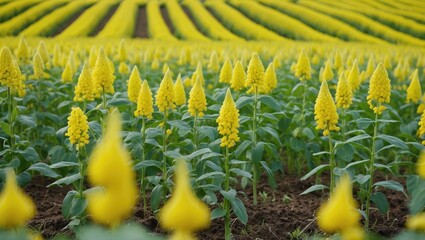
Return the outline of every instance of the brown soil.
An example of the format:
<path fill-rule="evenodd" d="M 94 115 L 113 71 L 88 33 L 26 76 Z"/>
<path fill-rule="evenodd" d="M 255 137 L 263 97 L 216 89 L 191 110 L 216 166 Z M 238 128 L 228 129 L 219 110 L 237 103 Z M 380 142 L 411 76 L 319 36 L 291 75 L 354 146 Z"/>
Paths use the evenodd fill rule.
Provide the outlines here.
<path fill-rule="evenodd" d="M 167 10 L 165 6 L 161 6 L 160 9 L 161 14 L 163 19 L 164 19 L 164 21 L 172 34 L 176 33 L 175 32 L 175 29 L 170 18 Z"/>
<path fill-rule="evenodd" d="M 89 36 L 95 36 L 102 30 L 113 15 L 117 9 L 119 5 L 120 4 L 115 4 L 117 5 L 112 6 L 108 12 L 100 22 L 98 26 L 94 29 L 92 33 L 89 34 Z"/>
<path fill-rule="evenodd" d="M 138 12 L 136 22 L 135 31 L 134 37 L 141 38 L 148 38 L 148 27 L 147 20 L 146 7 L 144 6 L 138 8 Z"/>
<path fill-rule="evenodd" d="M 277 182 L 278 188 L 274 191 L 268 186 L 266 177 L 262 178 L 262 182 L 259 186 L 259 192 L 267 192 L 267 199 L 259 198 L 258 207 L 252 204 L 252 193 L 251 188 L 244 189 L 248 196 L 238 195 L 243 201 L 248 211 L 249 223 L 245 226 L 235 219 L 232 222 L 232 232 L 235 239 L 290 239 L 290 233 L 298 229 L 307 234 L 319 233 L 315 220 L 315 214 L 321 203 L 327 199 L 327 193 L 316 192 L 301 196 L 299 194 L 315 183 L 311 180 L 301 181 L 295 176 L 278 176 Z M 67 224 L 61 213 L 61 204 L 68 189 L 55 187 L 45 188 L 49 181 L 44 178 L 36 177 L 26 189 L 37 204 L 38 213 L 35 219 L 30 222 L 30 226 L 39 230 L 44 237 L 49 238 L 59 233 L 64 233 L 63 229 Z M 376 208 L 371 208 L 372 220 L 372 231 L 386 237 L 392 236 L 400 232 L 403 228 L 406 217 L 408 213 L 406 197 L 402 193 L 391 191 L 384 191 L 390 204 L 390 212 L 386 215 L 380 214 Z M 148 214 L 144 216 L 141 204 L 138 205 L 132 220 L 142 224 L 152 231 L 164 233 L 160 228 L 154 214 L 148 209 Z M 198 234 L 199 239 L 223 239 L 224 231 L 224 221 L 220 219 L 215 219 L 209 229 Z M 404 183 L 403 179 L 396 179 Z M 64 232 L 70 234 L 69 230 Z M 289 197 L 288 201 L 283 200 Z"/>
<path fill-rule="evenodd" d="M 91 4 L 84 7 L 77 12 L 70 18 L 67 21 L 60 25 L 59 29 L 58 27 L 54 32 L 53 31 L 50 35 L 48 35 L 53 37 L 60 34 L 61 33 L 67 28 L 77 19 L 90 7 L 93 5 Z"/>

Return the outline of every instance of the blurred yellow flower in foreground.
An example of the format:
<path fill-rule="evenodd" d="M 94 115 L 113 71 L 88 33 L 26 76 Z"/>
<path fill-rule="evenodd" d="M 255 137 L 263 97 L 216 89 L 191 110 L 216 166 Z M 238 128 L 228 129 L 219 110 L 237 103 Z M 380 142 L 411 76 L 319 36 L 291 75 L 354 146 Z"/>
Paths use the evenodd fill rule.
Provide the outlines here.
<path fill-rule="evenodd" d="M 208 227 L 210 223 L 210 212 L 207 206 L 202 201 L 197 198 L 192 189 L 190 183 L 189 174 L 184 160 L 179 160 L 176 162 L 175 179 L 175 189 L 170 199 L 166 203 L 159 213 L 159 219 L 163 229 L 172 230 L 173 234 L 170 240 L 188 240 L 197 239 L 191 234 L 194 232 Z"/>
<path fill-rule="evenodd" d="M 21 227 L 35 215 L 36 211 L 35 205 L 32 201 L 18 186 L 16 181 L 16 177 L 12 169 L 6 169 L 6 182 L 4 186 L 3 190 L 0 194 L 0 228 L 9 229 L 15 229 Z"/>

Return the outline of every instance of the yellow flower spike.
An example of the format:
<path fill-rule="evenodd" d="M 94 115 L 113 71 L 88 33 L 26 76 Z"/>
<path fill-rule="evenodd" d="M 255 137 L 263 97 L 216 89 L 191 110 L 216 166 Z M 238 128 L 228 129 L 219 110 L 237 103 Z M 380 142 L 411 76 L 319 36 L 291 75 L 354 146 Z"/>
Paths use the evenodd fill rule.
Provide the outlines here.
<path fill-rule="evenodd" d="M 387 55 L 385 55 L 384 60 L 384 65 L 386 69 L 392 69 L 392 63 L 390 57 Z"/>
<path fill-rule="evenodd" d="M 87 119 L 87 117 L 82 110 L 78 107 L 73 107 L 71 111 L 70 115 L 68 118 L 68 129 L 65 135 L 69 137 L 70 143 L 76 146 L 77 150 L 81 147 L 83 147 L 87 144 L 89 143 L 89 137 L 88 133 L 89 127 Z"/>
<path fill-rule="evenodd" d="M 417 174 L 424 179 L 425 179 L 425 151 L 422 151 L 418 159 L 416 169 Z M 421 121 L 422 123 L 422 118 Z M 423 130 L 424 131 L 425 133 L 425 130 Z"/>
<path fill-rule="evenodd" d="M 128 98 L 131 102 L 137 103 L 142 83 L 142 81 L 140 77 L 139 71 L 136 65 L 135 65 L 132 70 L 127 86 Z"/>
<path fill-rule="evenodd" d="M 44 72 L 45 67 L 44 64 L 43 60 L 39 52 L 37 51 L 33 57 L 33 61 L 32 61 L 34 76 L 37 80 L 38 79 L 44 78 L 46 74 Z"/>
<path fill-rule="evenodd" d="M 239 131 L 238 132 L 239 124 L 239 111 L 236 107 L 236 105 L 232 97 L 230 89 L 227 89 L 226 97 L 225 98 L 223 104 L 220 109 L 219 116 L 216 120 L 218 124 L 218 131 L 221 136 L 222 134 L 221 142 L 220 146 L 230 148 L 235 146 L 236 142 L 240 140 L 238 135 Z"/>
<path fill-rule="evenodd" d="M 5 46 L 3 46 L 0 51 L 0 85 L 6 86 L 7 87 L 14 92 L 19 90 L 22 84 L 22 81 L 19 67 L 18 65 L 14 63 L 14 59 L 11 52 L 9 48 Z"/>
<path fill-rule="evenodd" d="M 387 108 L 381 104 L 385 103 L 389 103 L 391 94 L 391 85 L 389 77 L 388 79 L 388 74 L 383 64 L 384 63 L 379 63 L 377 67 L 373 73 L 370 79 L 369 89 L 367 99 L 370 107 L 375 113 L 380 114 Z"/>
<path fill-rule="evenodd" d="M 120 62 L 118 70 L 119 73 L 123 74 L 127 74 L 129 72 L 129 68 L 127 64 L 124 62 Z"/>
<path fill-rule="evenodd" d="M 337 113 L 336 107 L 333 99 L 328 87 L 327 81 L 322 81 L 322 82 L 316 101 L 314 108 L 315 119 L 317 125 L 315 130 L 323 130 L 323 135 L 328 136 L 331 131 L 339 131 L 340 127 L 337 127 L 339 117 Z"/>
<path fill-rule="evenodd" d="M 277 68 L 281 67 L 281 61 L 280 56 L 276 55 L 275 55 L 272 62 L 273 62 L 274 67 Z"/>
<path fill-rule="evenodd" d="M 335 97 L 336 101 L 336 107 L 345 109 L 349 108 L 352 103 L 352 99 L 353 95 L 351 87 L 344 75 L 344 73 L 341 73 L 339 79 L 337 86 L 336 95 Z"/>
<path fill-rule="evenodd" d="M 113 73 L 113 70 L 111 69 L 110 62 L 105 52 L 104 47 L 100 47 L 94 69 L 92 74 L 93 80 L 95 84 L 96 94 L 98 97 L 103 92 L 113 94 L 114 92 L 113 81 L 114 83 L 115 77 Z"/>
<path fill-rule="evenodd" d="M 360 86 L 361 81 L 360 80 L 360 76 L 358 64 L 357 60 L 354 60 L 354 62 L 352 66 L 350 71 L 349 72 L 348 78 L 347 78 L 352 90 L 352 91 L 356 91 Z"/>
<path fill-rule="evenodd" d="M 424 212 L 417 214 L 418 215 L 410 216 L 406 221 L 406 228 L 410 229 L 408 230 L 421 231 L 425 231 L 425 212 Z"/>
<path fill-rule="evenodd" d="M 16 81 L 15 81 L 13 85 L 15 86 L 19 97 L 24 97 L 26 93 L 24 79 L 25 81 L 25 77 L 26 76 L 22 75 L 18 62 L 16 58 L 13 58 L 13 62 L 15 69 L 17 73 Z"/>
<path fill-rule="evenodd" d="M 161 82 L 156 95 L 156 101 L 155 103 L 158 107 L 159 111 L 164 112 L 170 109 L 174 109 L 175 108 L 174 99 L 174 86 L 170 71 L 169 69 L 168 69 Z"/>
<path fill-rule="evenodd" d="M 181 78 L 181 74 L 179 73 L 175 83 L 174 84 L 174 101 L 177 106 L 181 106 L 185 104 L 186 102 L 186 96 L 182 79 Z"/>
<path fill-rule="evenodd" d="M 36 210 L 35 204 L 33 202 L 19 187 L 16 181 L 16 177 L 13 169 L 8 168 L 6 171 L 6 182 L 2 191 L 0 194 L 0 228 L 7 229 L 14 229 L 22 227 L 32 218 L 35 216 Z"/>
<path fill-rule="evenodd" d="M 122 62 L 126 61 L 128 57 L 124 39 L 123 38 L 120 42 L 118 52 L 119 53 L 118 55 L 118 59 L 121 63 Z"/>
<path fill-rule="evenodd" d="M 42 57 L 43 62 L 46 63 L 49 61 L 49 55 L 46 45 L 44 41 L 40 41 L 38 47 L 37 46 L 37 51 L 39 52 L 41 57 Z"/>
<path fill-rule="evenodd" d="M 245 81 L 246 75 L 242 64 L 240 60 L 238 60 L 235 65 L 233 70 L 230 87 L 234 90 L 237 91 L 238 91 L 242 90 L 245 86 Z"/>
<path fill-rule="evenodd" d="M 200 80 L 199 76 L 198 76 L 194 85 L 191 90 L 189 94 L 188 106 L 188 110 L 191 116 L 197 116 L 201 117 L 205 114 L 203 112 L 207 110 L 206 96 L 205 95 L 204 89 Z"/>
<path fill-rule="evenodd" d="M 134 207 L 137 201 L 138 191 L 136 183 L 136 177 L 132 168 L 132 164 L 130 156 L 126 149 L 122 145 L 121 134 L 121 125 L 119 111 L 113 110 L 109 115 L 107 120 L 106 129 L 102 139 L 94 149 L 87 168 L 88 180 L 94 186 L 104 187 L 103 191 L 95 191 L 87 194 L 88 205 L 87 209 L 92 219 L 96 222 L 112 228 L 117 226 L 132 213 Z"/>
<path fill-rule="evenodd" d="M 167 70 L 168 68 L 169 70 L 169 67 L 167 63 L 164 63 L 162 69 L 162 74 L 165 74 Z"/>
<path fill-rule="evenodd" d="M 347 231 L 354 229 L 358 229 L 360 226 L 360 221 L 361 217 L 360 213 L 356 209 L 356 203 L 352 195 L 352 185 L 350 179 L 348 175 L 344 175 L 340 180 L 339 184 L 335 188 L 333 193 L 331 193 L 330 197 L 327 202 L 322 205 L 319 210 L 317 216 L 317 221 L 319 228 L 328 233 L 334 233 L 338 232 L 347 234 Z"/>
<path fill-rule="evenodd" d="M 367 76 L 371 76 L 374 71 L 375 67 L 375 60 L 373 55 L 371 55 L 368 61 L 366 71 Z"/>
<path fill-rule="evenodd" d="M 148 119 L 152 119 L 152 114 L 154 110 L 153 107 L 153 102 L 152 93 L 146 80 L 144 80 L 142 84 L 138 98 L 137 105 L 137 109 L 134 113 L 135 116 L 138 117 L 142 116 L 147 118 Z"/>
<path fill-rule="evenodd" d="M 152 62 L 151 66 L 151 70 L 157 70 L 159 68 L 160 64 L 158 59 L 156 57 Z"/>
<path fill-rule="evenodd" d="M 90 51 L 89 58 L 89 62 L 90 68 L 94 68 L 97 60 L 97 51 L 96 47 L 93 46 Z"/>
<path fill-rule="evenodd" d="M 67 63 L 63 72 L 62 71 L 61 80 L 64 82 L 69 83 L 73 81 L 73 77 L 74 73 L 73 73 L 70 61 L 67 61 Z"/>
<path fill-rule="evenodd" d="M 27 42 L 23 36 L 21 36 L 18 46 L 17 50 L 16 51 L 16 55 L 18 58 L 20 62 L 24 62 L 25 63 L 30 59 L 31 55 Z"/>
<path fill-rule="evenodd" d="M 206 204 L 199 200 L 194 193 L 190 184 L 189 174 L 184 160 L 177 160 L 175 167 L 175 188 L 170 199 L 165 204 L 159 213 L 159 220 L 162 227 L 167 230 L 172 230 L 173 234 L 170 239 L 175 240 L 187 240 L 196 239 L 192 234 L 192 233 L 203 229 L 209 226 L 210 222 L 210 212 Z"/>
<path fill-rule="evenodd" d="M 221 69 L 219 77 L 219 82 L 224 83 L 230 83 L 232 78 L 232 65 L 229 58 L 226 58 L 226 59 Z"/>
<path fill-rule="evenodd" d="M 304 49 L 302 49 L 297 62 L 295 66 L 294 67 L 295 72 L 295 76 L 299 78 L 302 81 L 311 79 L 311 70 L 310 61 Z"/>
<path fill-rule="evenodd" d="M 218 72 L 219 68 L 220 68 L 219 63 L 218 57 L 216 52 L 215 51 L 211 54 L 210 58 L 208 66 L 207 65 L 208 70 L 215 72 Z"/>
<path fill-rule="evenodd" d="M 196 69 L 191 78 L 191 82 L 192 86 L 194 85 L 197 77 L 197 75 L 199 75 L 202 85 L 206 84 L 205 83 L 203 73 L 202 67 L 202 63 L 199 61 L 198 61 Z"/>
<path fill-rule="evenodd" d="M 250 61 L 248 65 L 247 74 L 247 78 L 245 84 L 245 86 L 250 89 L 248 89 L 247 93 L 258 93 L 262 91 L 264 83 L 265 72 L 264 71 L 264 67 L 260 58 L 256 52 L 252 56 Z"/>
<path fill-rule="evenodd" d="M 274 89 L 276 88 L 277 84 L 277 79 L 275 71 L 274 64 L 273 63 L 269 63 L 265 73 L 263 89 L 263 93 L 269 93 Z"/>
<path fill-rule="evenodd" d="M 325 67 L 322 73 L 322 77 L 321 80 L 323 80 L 328 81 L 333 79 L 334 77 L 334 73 L 333 73 L 331 64 L 329 60 L 328 59 L 325 65 Z"/>
<path fill-rule="evenodd" d="M 418 75 L 418 69 L 416 69 L 413 73 L 412 75 L 411 82 L 408 88 L 407 89 L 407 102 L 410 103 L 408 102 L 418 103 L 421 98 L 422 95 L 420 83 Z"/>
<path fill-rule="evenodd" d="M 53 66 L 59 67 L 60 65 L 60 61 L 61 51 L 59 45 L 60 44 L 55 44 L 53 58 L 52 62 Z"/>
<path fill-rule="evenodd" d="M 333 66 L 335 70 L 339 70 L 342 66 L 342 58 L 340 53 L 338 52 L 340 51 L 336 51 L 335 54 L 334 58 L 334 62 Z"/>
<path fill-rule="evenodd" d="M 74 54 L 73 50 L 71 50 L 68 57 L 67 64 L 69 63 L 71 66 L 71 68 L 72 72 L 76 72 L 77 70 L 76 56 Z"/>
<path fill-rule="evenodd" d="M 80 102 L 85 101 L 92 101 L 94 100 L 95 92 L 93 80 L 91 72 L 89 68 L 89 65 L 86 61 L 83 66 L 82 70 L 78 79 L 78 81 L 74 91 L 75 96 L 74 97 L 74 101 Z"/>

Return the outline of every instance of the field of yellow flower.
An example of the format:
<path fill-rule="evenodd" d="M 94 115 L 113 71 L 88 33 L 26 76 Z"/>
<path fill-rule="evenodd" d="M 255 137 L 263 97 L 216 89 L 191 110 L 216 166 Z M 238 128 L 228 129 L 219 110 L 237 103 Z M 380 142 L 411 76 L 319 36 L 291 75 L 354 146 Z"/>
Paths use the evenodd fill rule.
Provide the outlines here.
<path fill-rule="evenodd" d="M 333 1 L 329 0 L 88 0 L 0 0 L 0 188 L 0 239 L 122 239 L 166 239 L 181 240 L 204 239 L 331 239 L 353 240 L 394 238 L 399 239 L 425 239 L 425 95 L 422 91 L 425 72 L 425 2 L 418 0 Z"/>

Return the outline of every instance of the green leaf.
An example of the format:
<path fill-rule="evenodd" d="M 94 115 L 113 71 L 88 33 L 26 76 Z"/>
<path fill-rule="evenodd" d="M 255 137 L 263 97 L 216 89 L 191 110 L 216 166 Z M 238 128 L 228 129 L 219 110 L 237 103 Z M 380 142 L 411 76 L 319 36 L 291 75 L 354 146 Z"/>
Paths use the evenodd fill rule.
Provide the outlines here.
<path fill-rule="evenodd" d="M 223 217 L 224 215 L 225 217 L 226 211 L 226 210 L 222 208 L 218 208 L 214 209 L 211 213 L 211 215 L 210 219 L 212 220 Z"/>
<path fill-rule="evenodd" d="M 208 159 L 215 157 L 220 157 L 224 156 L 220 153 L 212 152 L 210 153 L 204 154 L 201 158 L 202 161 Z"/>
<path fill-rule="evenodd" d="M 86 208 L 88 203 L 86 199 L 74 196 L 72 203 L 72 205 L 70 209 L 69 214 L 72 216 L 79 216 L 84 212 Z"/>
<path fill-rule="evenodd" d="M 381 192 L 377 192 L 373 194 L 372 195 L 370 199 L 374 203 L 381 213 L 385 214 L 387 213 L 389 208 L 389 204 L 385 195 Z"/>
<path fill-rule="evenodd" d="M 279 137 L 276 131 L 275 130 L 275 129 L 268 127 L 261 127 L 260 126 L 259 131 L 260 129 L 263 130 L 268 133 L 280 144 L 281 144 Z"/>
<path fill-rule="evenodd" d="M 34 119 L 31 117 L 24 115 L 20 115 L 17 120 L 22 124 L 28 127 L 33 128 L 37 126 L 37 125 Z"/>
<path fill-rule="evenodd" d="M 345 143 L 356 142 L 362 140 L 371 138 L 371 136 L 367 134 L 360 134 L 362 135 L 358 135 L 351 138 L 345 141 Z"/>
<path fill-rule="evenodd" d="M 245 207 L 243 203 L 239 198 L 235 198 L 231 203 L 233 211 L 239 220 L 239 221 L 245 225 L 247 224 L 248 220 L 248 215 Z"/>
<path fill-rule="evenodd" d="M 200 181 L 204 179 L 209 178 L 213 176 L 219 176 L 223 177 L 226 175 L 222 172 L 211 172 L 204 174 L 197 178 L 196 181 Z"/>
<path fill-rule="evenodd" d="M 159 207 L 160 202 L 163 195 L 163 191 L 162 190 L 163 186 L 159 184 L 155 186 L 151 193 L 151 206 L 154 211 L 158 209 Z"/>
<path fill-rule="evenodd" d="M 76 181 L 81 179 L 81 177 L 80 173 L 76 173 L 78 174 L 75 174 L 59 179 L 56 181 L 47 186 L 48 187 L 55 185 L 57 185 L 61 186 L 63 184 L 67 185 L 71 184 Z"/>
<path fill-rule="evenodd" d="M 391 144 L 403 149 L 408 149 L 408 147 L 406 143 L 400 139 L 396 137 L 384 134 L 380 134 L 376 137 L 383 140 Z"/>
<path fill-rule="evenodd" d="M 264 161 L 260 161 L 260 163 L 266 172 L 266 173 L 268 177 L 268 181 L 270 185 L 273 189 L 276 189 L 277 185 L 276 182 L 275 177 L 271 169 L 268 167 L 266 162 Z"/>
<path fill-rule="evenodd" d="M 305 142 L 303 140 L 293 137 L 291 137 L 290 140 L 290 145 L 293 150 L 298 152 L 301 151 L 305 150 L 306 146 Z"/>
<path fill-rule="evenodd" d="M 251 104 L 249 103 L 253 102 L 253 98 L 250 96 L 241 96 L 243 97 L 239 97 L 235 103 L 238 110 L 239 109 L 240 109 L 246 105 Z"/>
<path fill-rule="evenodd" d="M 356 120 L 357 126 L 360 129 L 365 129 L 369 127 L 372 123 L 373 123 L 375 122 L 371 119 L 367 118 L 360 118 Z"/>
<path fill-rule="evenodd" d="M 75 162 L 60 162 L 50 165 L 51 170 L 52 169 L 56 169 L 59 168 L 68 167 L 79 166 L 79 164 Z"/>
<path fill-rule="evenodd" d="M 240 144 L 239 145 L 235 151 L 234 152 L 235 157 L 238 158 L 239 158 L 239 157 L 246 149 L 246 148 L 252 144 L 252 141 L 248 140 L 246 140 Z"/>
<path fill-rule="evenodd" d="M 300 180 L 305 180 L 319 172 L 323 171 L 325 168 L 329 167 L 329 164 L 324 164 L 320 165 L 316 167 L 308 173 L 301 178 Z"/>
<path fill-rule="evenodd" d="M 173 150 L 167 151 L 163 154 L 166 156 L 174 159 L 179 159 L 184 157 L 180 154 L 179 149 L 175 149 Z"/>
<path fill-rule="evenodd" d="M 65 219 L 69 219 L 71 217 L 70 212 L 70 208 L 71 210 L 73 200 L 76 195 L 78 195 L 78 192 L 74 190 L 72 190 L 67 193 L 63 201 L 62 206 L 62 212 Z"/>
<path fill-rule="evenodd" d="M 246 177 L 251 179 L 252 178 L 252 174 L 248 172 L 238 168 L 232 168 L 231 170 L 230 168 L 230 172 L 232 172 L 239 176 Z"/>
<path fill-rule="evenodd" d="M 4 132 L 9 136 L 11 135 L 10 127 L 9 124 L 3 121 L 0 121 L 0 127 L 3 131 Z"/>
<path fill-rule="evenodd" d="M 280 111 L 280 107 L 278 103 L 273 97 L 266 95 L 261 95 L 258 100 L 266 105 L 270 108 L 275 111 Z"/>
<path fill-rule="evenodd" d="M 309 193 L 312 192 L 322 190 L 330 188 L 326 186 L 321 184 L 318 184 L 314 185 L 310 187 L 299 195 L 304 195 Z"/>
<path fill-rule="evenodd" d="M 60 176 L 59 174 L 58 174 L 54 171 L 45 163 L 40 162 L 32 165 L 27 169 L 30 171 L 36 171 L 40 173 L 44 176 L 50 177 L 52 178 L 56 178 Z"/>
<path fill-rule="evenodd" d="M 354 156 L 355 151 L 354 147 L 349 144 L 342 144 L 344 145 L 340 145 L 336 150 L 335 154 L 342 160 L 347 162 L 351 162 Z"/>
<path fill-rule="evenodd" d="M 231 189 L 228 191 L 221 190 L 220 192 L 224 198 L 230 201 L 230 202 L 234 200 L 236 196 L 236 190 L 232 189 Z"/>
<path fill-rule="evenodd" d="M 409 204 L 409 207 L 411 214 L 416 214 L 420 212 L 424 209 L 425 205 L 425 181 L 419 178 L 418 177 L 416 184 L 412 184 L 412 181 L 408 181 L 407 184 L 408 190 L 411 194 L 411 200 Z"/>
<path fill-rule="evenodd" d="M 305 136 L 310 140 L 314 139 L 315 137 L 314 133 L 310 128 L 306 127 L 304 128 L 303 128 L 302 132 L 304 136 Z"/>
<path fill-rule="evenodd" d="M 402 192 L 404 193 L 404 189 L 402 185 L 399 183 L 393 180 L 389 180 L 387 181 L 381 181 L 374 184 L 373 186 L 380 186 L 389 189 L 397 191 Z"/>
<path fill-rule="evenodd" d="M 29 147 L 24 150 L 19 152 L 24 159 L 28 162 L 39 162 L 40 160 L 38 153 L 31 147 Z"/>
<path fill-rule="evenodd" d="M 262 160 L 264 149 L 264 142 L 258 142 L 254 149 L 252 151 L 252 161 L 256 164 L 260 161 Z"/>
<path fill-rule="evenodd" d="M 203 155 L 207 153 L 211 153 L 212 152 L 210 148 L 204 148 L 199 150 L 198 150 L 189 155 L 185 156 L 184 158 L 188 160 L 190 160 L 199 156 Z"/>

